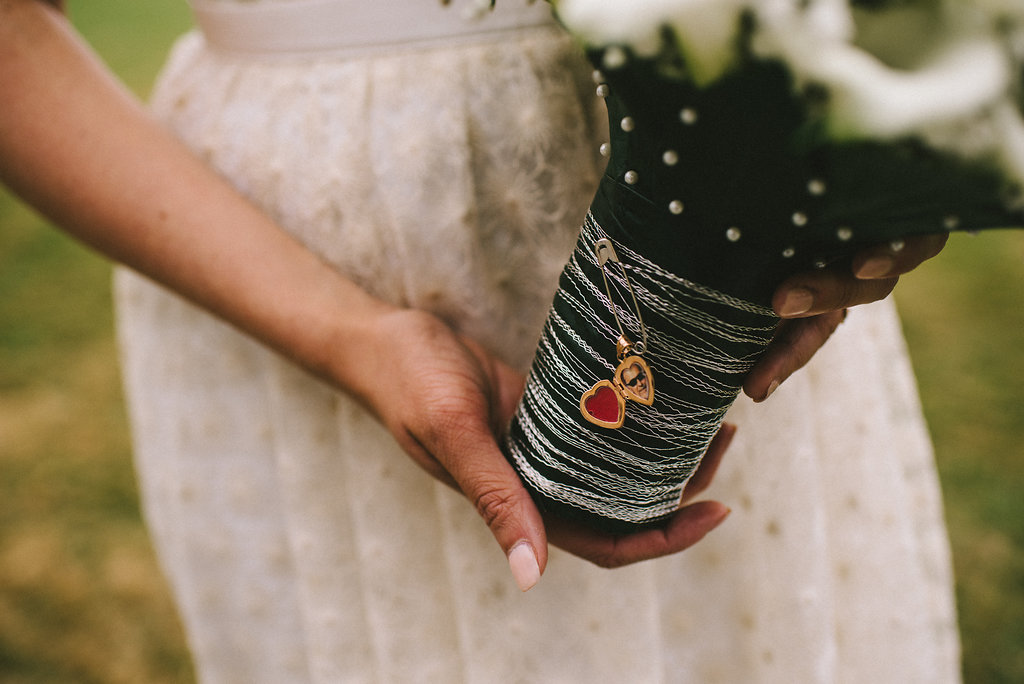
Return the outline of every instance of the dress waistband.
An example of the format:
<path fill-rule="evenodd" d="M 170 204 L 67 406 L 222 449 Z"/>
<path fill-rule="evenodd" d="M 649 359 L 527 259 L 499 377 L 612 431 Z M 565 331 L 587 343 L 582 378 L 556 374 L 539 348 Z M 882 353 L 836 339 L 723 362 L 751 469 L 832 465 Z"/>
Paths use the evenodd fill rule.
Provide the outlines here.
<path fill-rule="evenodd" d="M 542 0 L 499 0 L 492 11 L 480 6 L 480 0 L 454 0 L 450 6 L 443 6 L 439 0 L 292 0 L 276 2 L 241 2 L 229 0 L 190 0 L 196 20 L 209 45 L 218 50 L 240 54 L 273 56 L 329 54 L 354 55 L 387 53 L 396 49 L 425 48 L 477 40 L 505 32 L 553 24 L 550 6 Z M 392 10 L 384 5 L 401 7 Z"/>

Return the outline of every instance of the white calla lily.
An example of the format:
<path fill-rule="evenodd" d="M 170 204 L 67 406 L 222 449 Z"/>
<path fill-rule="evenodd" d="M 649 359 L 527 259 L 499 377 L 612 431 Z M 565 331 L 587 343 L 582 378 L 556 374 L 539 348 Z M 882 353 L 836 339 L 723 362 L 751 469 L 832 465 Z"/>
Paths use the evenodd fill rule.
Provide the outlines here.
<path fill-rule="evenodd" d="M 566 25 L 589 45 L 628 45 L 640 55 L 652 55 L 659 49 L 666 26 L 676 35 L 693 80 L 705 86 L 739 65 L 744 51 L 764 59 L 779 60 L 790 69 L 797 87 L 813 85 L 828 93 L 825 111 L 828 134 L 837 138 L 893 139 L 912 135 L 953 153 L 1002 159 L 1004 167 L 1024 183 L 1024 125 L 1018 100 L 1024 66 L 1024 0 L 914 0 L 890 3 L 837 0 L 557 0 L 555 8 Z M 981 147 L 975 135 L 967 144 L 941 131 L 974 126 L 987 128 L 989 140 Z M 747 43 L 741 33 L 744 15 L 750 19 Z"/>
<path fill-rule="evenodd" d="M 729 69 L 735 61 L 735 40 L 742 13 L 749 3 L 745 0 L 645 0 L 641 2 L 629 2 L 621 0 L 559 0 L 555 5 L 560 19 L 572 32 L 592 45 L 627 45 L 640 55 L 651 55 L 660 49 L 663 30 L 668 26 L 678 37 L 692 76 L 700 83 L 714 81 Z"/>
<path fill-rule="evenodd" d="M 975 115 L 1002 99 L 1009 88 L 1011 72 L 1001 46 L 996 41 L 980 39 L 960 42 L 950 46 L 921 68 L 910 70 L 896 69 L 888 66 L 872 55 L 847 44 L 833 43 L 813 51 L 782 48 L 780 52 L 800 80 L 822 85 L 828 91 L 830 124 L 834 134 L 890 138 L 914 134 L 933 124 Z"/>

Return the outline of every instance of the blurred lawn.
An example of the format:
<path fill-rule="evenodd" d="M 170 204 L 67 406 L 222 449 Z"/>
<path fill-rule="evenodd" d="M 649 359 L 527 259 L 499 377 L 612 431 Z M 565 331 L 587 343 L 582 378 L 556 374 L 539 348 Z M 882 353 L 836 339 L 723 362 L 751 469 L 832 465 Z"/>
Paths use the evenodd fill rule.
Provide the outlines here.
<path fill-rule="evenodd" d="M 0 190 L 0 682 L 7 684 L 54 682 L 96 683 L 191 682 L 191 666 L 178 619 L 141 523 L 113 343 L 108 264 L 57 232 Z M 173 38 L 191 25 L 185 0 L 70 0 L 72 17 L 111 65 L 137 93 L 145 95 Z"/>
<path fill-rule="evenodd" d="M 972 684 L 1024 683 L 1024 231 L 997 231 L 976 236 L 954 235 L 942 254 L 903 279 L 896 291 L 936 451 L 954 552 L 966 681 Z"/>
<path fill-rule="evenodd" d="M 46 682 L 189 682 L 192 678 L 180 628 L 140 520 L 112 339 L 108 264 L 54 230 L 0 191 L 0 680 L 6 684 Z M 955 555 L 967 682 L 973 684 L 1024 682 L 1024 338 L 1024 232 L 1000 232 L 977 237 L 955 236 L 946 251 L 900 283 L 898 297 L 938 455 Z M 71 0 L 72 17 L 114 69 L 140 94 L 145 94 L 171 40 L 190 23 L 183 0 Z"/>

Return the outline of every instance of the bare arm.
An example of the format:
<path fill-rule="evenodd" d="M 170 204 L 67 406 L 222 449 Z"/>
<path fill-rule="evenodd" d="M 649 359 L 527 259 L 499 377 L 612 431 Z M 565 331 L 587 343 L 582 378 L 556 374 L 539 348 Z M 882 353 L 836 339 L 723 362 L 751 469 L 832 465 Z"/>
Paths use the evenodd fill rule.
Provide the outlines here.
<path fill-rule="evenodd" d="M 365 323 L 388 309 L 344 279 L 282 231 L 152 120 L 146 110 L 112 77 L 56 11 L 33 0 L 0 0 L 0 177 L 29 202 L 82 241 L 170 287 L 318 372 L 344 372 L 345 368 L 330 368 L 335 351 L 367 334 Z"/>

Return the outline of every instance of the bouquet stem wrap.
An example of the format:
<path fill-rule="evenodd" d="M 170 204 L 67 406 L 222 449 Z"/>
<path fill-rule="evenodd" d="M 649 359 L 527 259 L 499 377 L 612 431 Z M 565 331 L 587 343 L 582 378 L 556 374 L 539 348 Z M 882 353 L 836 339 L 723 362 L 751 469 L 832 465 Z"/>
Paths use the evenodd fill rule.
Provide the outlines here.
<path fill-rule="evenodd" d="M 773 334 L 777 320 L 772 310 L 740 300 L 676 275 L 626 246 L 612 208 L 616 187 L 604 183 L 586 219 L 575 251 L 565 270 L 545 327 L 522 402 L 511 426 L 507 452 L 543 509 L 586 521 L 611 531 L 626 532 L 669 516 L 677 508 L 684 483 L 693 472 L 735 398 L 742 380 Z M 619 299 L 609 302 L 593 248 L 595 241 L 611 237 L 634 288 L 649 338 L 646 357 L 656 379 L 656 403 L 651 407 L 629 402 L 623 427 L 614 430 L 597 427 L 582 418 L 579 399 L 597 380 L 613 376 L 618 332 L 612 307 L 633 339 L 641 338 L 639 320 Z M 625 293 L 627 284 L 612 273 L 615 291 Z"/>
<path fill-rule="evenodd" d="M 1022 224 L 1004 176 L 991 165 L 926 148 L 913 139 L 835 141 L 823 135 L 814 93 L 797 93 L 787 68 L 777 61 L 752 59 L 710 84 L 698 85 L 687 78 L 677 50 L 641 59 L 618 45 L 589 53 L 602 75 L 610 117 L 611 155 L 572 256 L 564 269 L 521 401 L 506 442 L 506 454 L 541 508 L 618 534 L 661 522 L 677 509 L 683 487 L 699 463 L 751 367 L 763 353 L 779 322 L 769 305 L 774 289 L 790 274 L 846 260 L 861 248 L 914 234 Z M 594 383 L 615 373 L 619 320 L 630 340 L 642 338 L 646 326 L 646 358 L 655 380 L 655 401 L 649 406 L 627 400 L 621 428 L 597 427 L 582 416 L 580 399 Z M 611 239 L 622 267 L 602 272 L 593 246 L 602 239 Z M 637 295 L 635 312 L 625 279 L 626 275 Z"/>

